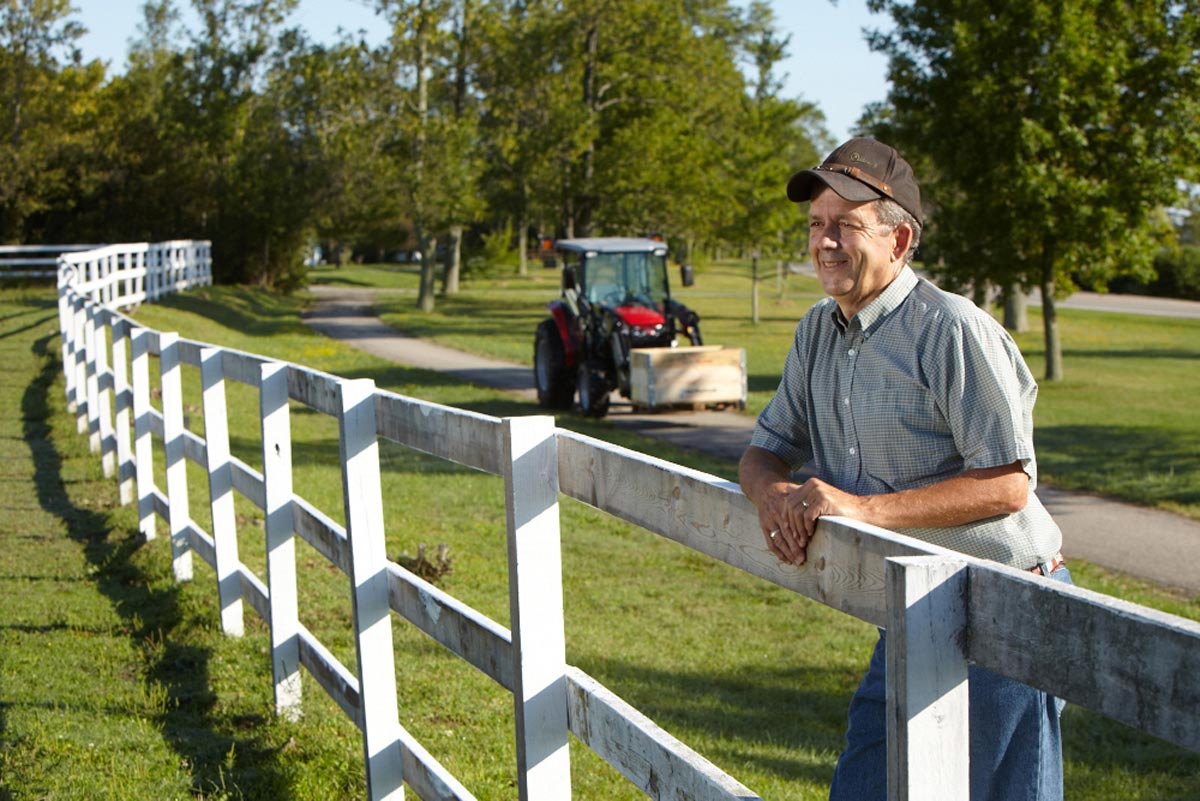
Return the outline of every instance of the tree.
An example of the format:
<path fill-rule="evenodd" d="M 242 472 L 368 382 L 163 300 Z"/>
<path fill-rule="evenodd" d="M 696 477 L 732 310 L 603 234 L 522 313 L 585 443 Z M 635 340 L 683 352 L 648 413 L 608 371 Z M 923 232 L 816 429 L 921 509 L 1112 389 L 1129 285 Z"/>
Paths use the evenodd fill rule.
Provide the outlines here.
<path fill-rule="evenodd" d="M 874 132 L 934 166 L 923 182 L 935 247 L 933 267 L 952 283 L 1039 286 L 1042 292 L 1048 381 L 1064 375 L 1055 301 L 1073 290 L 1078 275 L 1100 284 L 1115 275 L 1146 272 L 1164 231 L 1158 211 L 1178 198 L 1177 179 L 1195 170 L 1195 153 L 1200 141 L 1200 6 L 1193 0 L 1128 3 L 1091 0 L 915 0 L 871 0 L 872 11 L 889 11 L 897 26 L 892 34 L 871 36 L 872 47 L 889 55 L 891 118 Z"/>
<path fill-rule="evenodd" d="M 52 206 L 48 196 L 56 191 L 55 185 L 70 181 L 61 157 L 79 132 L 74 100 L 95 90 L 103 73 L 99 64 L 86 68 L 78 64 L 78 54 L 72 45 L 85 31 L 78 23 L 71 21 L 69 0 L 9 0 L 0 6 L 0 133 L 4 146 L 0 151 L 0 240 L 9 241 L 22 240 L 29 217 Z M 60 61 L 65 55 L 71 64 L 64 70 Z"/>
<path fill-rule="evenodd" d="M 777 36 L 772 8 L 760 0 L 755 0 L 750 6 L 743 34 L 743 47 L 754 66 L 752 92 L 742 94 L 738 127 L 733 133 L 732 161 L 737 167 L 729 179 L 736 192 L 737 214 L 723 232 L 725 239 L 759 252 L 780 255 L 786 250 L 794 250 L 807 240 L 807 234 L 792 204 L 783 202 L 784 188 L 788 179 L 797 169 L 815 164 L 819 159 L 816 143 L 826 139 L 822 114 L 811 104 L 779 97 L 782 84 L 773 70 L 785 56 L 789 40 Z"/>

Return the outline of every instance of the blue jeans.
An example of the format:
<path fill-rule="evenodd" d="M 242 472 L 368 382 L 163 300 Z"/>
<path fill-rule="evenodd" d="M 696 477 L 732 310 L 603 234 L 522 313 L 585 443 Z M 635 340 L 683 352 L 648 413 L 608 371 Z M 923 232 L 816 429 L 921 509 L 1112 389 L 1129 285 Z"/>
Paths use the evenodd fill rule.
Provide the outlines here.
<path fill-rule="evenodd" d="M 1062 801 L 1063 789 L 1060 717 L 1063 702 L 1045 693 L 983 669 L 969 667 L 970 801 Z M 885 633 L 881 631 L 870 665 L 850 704 L 845 749 L 838 760 L 830 792 L 830 801 L 887 801 Z M 1068 569 L 1060 567 L 1050 578 L 1072 584 Z"/>

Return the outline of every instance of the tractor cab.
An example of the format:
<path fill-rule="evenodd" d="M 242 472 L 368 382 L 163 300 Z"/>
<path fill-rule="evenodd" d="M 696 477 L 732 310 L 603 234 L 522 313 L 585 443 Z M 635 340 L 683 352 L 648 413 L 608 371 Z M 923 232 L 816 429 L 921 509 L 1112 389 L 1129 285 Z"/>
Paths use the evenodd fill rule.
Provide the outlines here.
<path fill-rule="evenodd" d="M 666 244 L 656 240 L 612 238 L 567 240 L 557 243 L 557 249 L 563 263 L 563 298 L 572 304 L 576 314 L 594 315 L 620 329 L 629 339 L 632 347 L 668 347 L 674 344 L 677 332 L 670 318 L 679 306 L 671 301 Z"/>
<path fill-rule="evenodd" d="M 554 248 L 562 267 L 562 297 L 547 306 L 552 316 L 539 325 L 535 339 L 535 379 L 540 404 L 547 408 L 569 408 L 578 389 L 580 409 L 589 416 L 603 416 L 608 410 L 610 392 L 617 389 L 625 398 L 630 396 L 630 354 L 633 349 L 674 348 L 682 339 L 694 346 L 702 345 L 697 314 L 671 298 L 666 243 L 651 238 L 586 238 L 559 240 Z M 691 269 L 683 268 L 683 284 L 691 285 Z"/>

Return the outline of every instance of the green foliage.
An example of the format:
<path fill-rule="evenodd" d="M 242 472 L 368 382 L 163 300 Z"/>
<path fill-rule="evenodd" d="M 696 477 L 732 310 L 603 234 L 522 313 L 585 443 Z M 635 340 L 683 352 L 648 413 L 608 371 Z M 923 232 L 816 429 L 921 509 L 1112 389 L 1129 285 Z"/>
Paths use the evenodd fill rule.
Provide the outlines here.
<path fill-rule="evenodd" d="M 371 47 L 348 33 L 333 45 L 319 45 L 283 25 L 297 0 L 197 0 L 190 28 L 171 0 L 146 3 L 141 37 L 133 43 L 125 73 L 105 76 L 101 64 L 63 66 L 61 56 L 79 34 L 64 0 L 5 6 L 7 48 L 0 52 L 0 132 L 14 147 L 0 155 L 0 235 L 8 239 L 112 242 L 194 238 L 212 239 L 217 280 L 292 289 L 305 283 L 302 257 L 308 241 L 320 240 L 332 258 L 383 259 L 403 250 L 423 253 L 418 303 L 427 312 L 434 304 L 434 252 L 445 240 L 475 242 L 486 232 L 516 231 L 523 271 L 526 236 L 533 230 L 552 236 L 662 232 L 686 259 L 691 248 L 724 240 L 769 249 L 788 246 L 798 219 L 781 194 L 789 171 L 815 159 L 822 117 L 811 105 L 781 98 L 772 70 L 786 50 L 768 6 L 760 2 L 744 9 L 732 0 L 586 0 L 509 3 L 496 0 L 380 0 L 374 7 L 391 32 L 385 43 Z M 456 291 L 456 265 L 451 262 L 441 291 Z M 759 73 L 749 82 L 739 65 L 752 61 Z"/>
<path fill-rule="evenodd" d="M 873 36 L 872 46 L 890 56 L 890 114 L 879 116 L 875 131 L 919 162 L 932 230 L 924 261 L 955 286 L 983 283 L 1041 286 L 1046 297 L 1048 377 L 1061 378 L 1061 347 L 1055 336 L 1053 300 L 1073 290 L 1073 273 L 1099 282 L 1121 273 L 1145 273 L 1166 230 L 1159 210 L 1178 201 L 1177 179 L 1195 174 L 1200 136 L 1200 23 L 1196 2 L 1104 3 L 1093 0 L 998 2 L 987 0 L 923 0 L 913 3 L 873 0 L 872 9 L 889 11 L 896 23 L 894 34 Z"/>
<path fill-rule="evenodd" d="M 1200 300 L 1200 246 L 1186 245 L 1175 249 L 1161 249 L 1153 260 L 1153 279 L 1118 278 L 1109 283 L 1108 289 L 1116 292 L 1195 300 Z"/>
<path fill-rule="evenodd" d="M 517 256 L 512 247 L 513 232 L 511 222 L 507 221 L 500 227 L 482 234 L 482 247 L 479 253 L 468 257 L 465 274 L 468 279 L 493 278 L 514 273 Z"/>

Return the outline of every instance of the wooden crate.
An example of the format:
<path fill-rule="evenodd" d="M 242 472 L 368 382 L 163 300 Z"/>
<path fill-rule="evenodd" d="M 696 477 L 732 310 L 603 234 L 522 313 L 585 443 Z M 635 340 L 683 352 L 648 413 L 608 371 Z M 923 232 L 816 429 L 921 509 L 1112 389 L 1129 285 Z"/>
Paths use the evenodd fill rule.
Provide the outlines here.
<path fill-rule="evenodd" d="M 634 404 L 646 406 L 738 404 L 744 405 L 746 397 L 745 349 L 719 346 L 691 346 L 671 348 L 633 349 L 630 356 L 630 381 L 631 399 Z"/>

